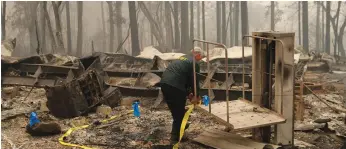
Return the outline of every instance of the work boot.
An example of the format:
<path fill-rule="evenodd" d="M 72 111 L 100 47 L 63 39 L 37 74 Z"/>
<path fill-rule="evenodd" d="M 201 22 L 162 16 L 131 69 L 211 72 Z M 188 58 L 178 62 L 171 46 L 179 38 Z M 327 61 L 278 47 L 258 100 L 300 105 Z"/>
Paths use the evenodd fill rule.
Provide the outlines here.
<path fill-rule="evenodd" d="M 173 145 L 174 145 L 179 142 L 179 135 L 177 135 L 171 134 L 170 144 Z M 185 142 L 188 141 L 188 138 L 184 132 L 184 135 L 181 140 L 181 142 Z"/>
<path fill-rule="evenodd" d="M 171 145 L 175 145 L 179 140 L 179 134 L 173 133 L 171 133 L 170 143 Z"/>

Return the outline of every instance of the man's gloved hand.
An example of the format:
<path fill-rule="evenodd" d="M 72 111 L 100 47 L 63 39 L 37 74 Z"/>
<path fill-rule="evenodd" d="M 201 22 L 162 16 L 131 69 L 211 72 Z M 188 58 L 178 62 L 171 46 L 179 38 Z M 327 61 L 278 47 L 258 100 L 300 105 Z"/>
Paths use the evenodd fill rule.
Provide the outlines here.
<path fill-rule="evenodd" d="M 191 92 L 188 97 L 188 99 L 189 99 L 191 103 L 195 105 L 200 103 L 201 102 L 201 98 L 199 95 L 198 97 L 193 95 Z"/>
<path fill-rule="evenodd" d="M 186 97 L 190 100 L 192 100 L 193 97 L 193 93 L 191 93 Z"/>

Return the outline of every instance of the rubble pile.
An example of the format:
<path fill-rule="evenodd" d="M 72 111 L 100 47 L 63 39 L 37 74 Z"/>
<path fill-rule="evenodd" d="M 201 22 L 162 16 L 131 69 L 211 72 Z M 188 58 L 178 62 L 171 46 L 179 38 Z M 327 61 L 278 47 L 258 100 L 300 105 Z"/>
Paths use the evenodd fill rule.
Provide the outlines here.
<path fill-rule="evenodd" d="M 314 92 L 306 91 L 306 87 L 304 87 L 304 93 L 303 97 L 305 110 L 302 121 L 295 120 L 295 138 L 299 144 L 298 146 L 302 148 L 339 148 L 344 144 L 346 136 L 346 98 L 345 94 L 346 84 L 346 73 L 340 71 L 343 67 L 335 63 L 334 58 L 323 53 L 312 53 L 309 55 L 311 59 L 299 61 L 300 64 L 305 63 L 306 65 L 302 72 L 297 73 L 302 75 L 301 80 Z"/>
<path fill-rule="evenodd" d="M 40 121 L 47 123 L 57 123 L 61 129 L 62 133 L 66 132 L 69 128 L 86 125 L 92 125 L 87 128 L 74 131 L 70 136 L 63 138 L 65 142 L 100 148 L 149 148 L 160 145 L 168 145 L 172 119 L 167 107 L 162 100 L 158 83 L 164 70 L 171 61 L 183 55 L 178 53 L 156 53 L 155 55 L 144 52 L 139 56 L 135 57 L 123 54 L 102 53 L 98 52 L 87 57 L 79 58 L 69 56 L 49 54 L 24 58 L 2 57 L 2 97 L 1 101 L 3 137 L 2 142 L 5 148 L 15 147 L 30 148 L 43 148 L 47 146 L 55 148 L 66 148 L 59 143 L 58 139 L 62 134 L 35 138 L 25 132 L 31 112 L 36 112 Z M 295 123 L 296 139 L 301 144 L 300 148 L 318 148 L 322 147 L 333 148 L 340 146 L 342 142 L 341 138 L 346 138 L 345 113 L 337 113 L 324 104 L 308 91 L 304 91 L 303 99 L 305 108 L 304 119 Z M 346 109 L 344 86 L 346 74 L 339 68 L 335 71 L 333 61 L 324 61 L 329 70 L 320 72 L 336 72 L 338 73 L 319 73 L 310 67 L 311 61 L 298 56 L 296 64 L 296 76 L 301 79 L 329 104 L 339 109 Z M 252 96 L 251 61 L 248 61 L 253 49 L 247 46 L 245 54 L 246 58 L 245 73 L 245 82 L 243 86 L 242 61 L 238 53 L 229 52 L 230 57 L 233 65 L 230 65 L 230 80 L 225 80 L 226 74 L 224 69 L 222 52 L 218 54 L 217 49 L 210 54 L 215 57 L 212 61 L 212 66 L 218 66 L 210 81 L 216 100 L 225 100 L 225 81 L 230 82 L 230 99 L 235 100 L 242 96 L 244 86 L 246 99 L 251 100 Z M 182 148 L 209 148 L 191 140 L 206 128 L 223 130 L 224 126 L 220 125 L 209 116 L 195 110 L 190 119 L 192 123 L 187 132 L 188 141 L 181 144 Z M 207 65 L 201 63 L 201 95 L 207 94 Z M 141 115 L 138 119 L 132 114 L 126 114 L 134 101 L 139 101 Z M 106 119 L 114 115 L 122 115 L 106 123 L 99 122 Z M 241 131 L 239 133 L 244 135 L 249 132 Z M 233 51 L 239 47 L 227 49 Z"/>

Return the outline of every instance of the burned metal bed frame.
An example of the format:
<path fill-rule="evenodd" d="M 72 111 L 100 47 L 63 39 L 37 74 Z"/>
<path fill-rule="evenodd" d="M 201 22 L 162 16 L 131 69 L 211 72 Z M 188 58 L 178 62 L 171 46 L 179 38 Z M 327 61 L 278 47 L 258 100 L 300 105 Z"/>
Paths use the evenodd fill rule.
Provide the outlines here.
<path fill-rule="evenodd" d="M 209 44 L 218 46 L 222 47 L 225 51 L 225 70 L 226 76 L 225 74 L 226 79 L 226 83 L 225 81 L 226 87 L 226 92 L 227 110 L 227 122 L 230 122 L 228 121 L 229 115 L 229 108 L 228 110 L 229 104 L 228 106 L 229 100 L 229 95 L 228 74 L 228 54 L 226 46 L 223 44 L 212 42 L 205 41 L 203 40 L 195 39 L 193 40 L 193 44 L 194 46 L 195 42 L 200 42 L 206 44 L 207 58 L 207 70 L 208 74 L 207 78 L 211 77 L 213 76 L 209 76 L 210 67 L 209 54 Z M 196 88 L 196 69 L 195 62 L 196 64 L 194 57 L 193 59 L 193 63 L 194 81 L 194 95 L 198 94 L 197 93 Z M 211 94 L 211 85 L 212 84 L 208 83 L 208 94 L 209 98 Z M 209 108 L 209 113 L 211 113 L 211 103 L 210 101 Z M 244 97 L 245 96 L 245 92 L 243 92 Z M 194 53 L 194 49 L 193 47 L 193 51 Z M 243 77 L 244 79 L 244 74 Z"/>

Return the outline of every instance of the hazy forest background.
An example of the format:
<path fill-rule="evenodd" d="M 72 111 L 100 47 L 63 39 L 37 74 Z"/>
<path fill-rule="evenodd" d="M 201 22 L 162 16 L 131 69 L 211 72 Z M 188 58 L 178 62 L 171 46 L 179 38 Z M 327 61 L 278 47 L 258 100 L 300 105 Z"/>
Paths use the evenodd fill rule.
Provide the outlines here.
<path fill-rule="evenodd" d="M 271 30 L 296 33 L 296 47 L 301 46 L 305 51 L 314 50 L 345 56 L 346 36 L 345 32 L 346 22 L 346 1 L 312 2 L 272 2 L 268 1 L 258 2 L 235 2 L 229 1 L 225 2 L 207 1 L 202 2 L 154 1 L 128 1 L 86 2 L 80 1 L 76 2 L 68 1 L 1 1 L 1 13 L 2 39 L 16 38 L 17 42 L 13 56 L 25 56 L 50 53 L 56 53 L 72 55 L 79 57 L 89 55 L 93 52 L 112 52 L 125 53 L 136 56 L 143 48 L 151 45 L 155 46 L 162 52 L 185 52 L 192 47 L 191 39 L 195 38 L 224 43 L 227 47 L 240 46 L 242 35 L 247 35 L 254 31 Z"/>

